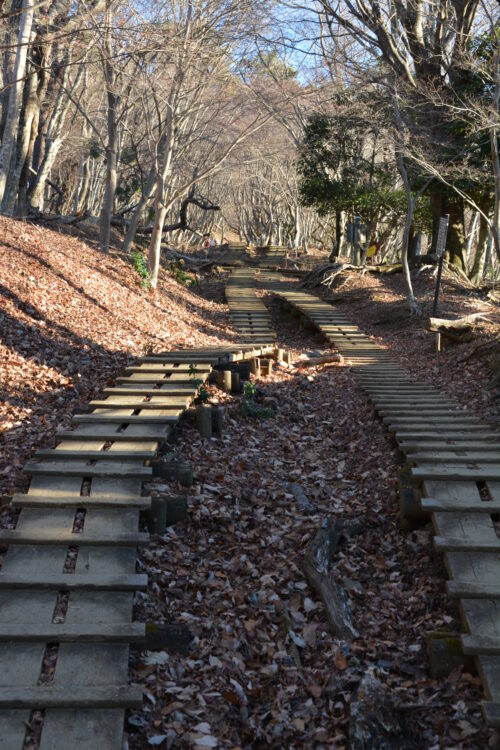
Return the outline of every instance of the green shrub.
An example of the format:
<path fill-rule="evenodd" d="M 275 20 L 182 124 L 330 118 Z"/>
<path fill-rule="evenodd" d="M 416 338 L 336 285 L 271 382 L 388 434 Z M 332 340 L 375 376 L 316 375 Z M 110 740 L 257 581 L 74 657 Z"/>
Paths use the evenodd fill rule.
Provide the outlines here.
<path fill-rule="evenodd" d="M 133 254 L 134 267 L 141 279 L 141 287 L 148 289 L 150 288 L 150 275 L 147 264 L 147 261 L 144 255 L 141 251 L 137 250 Z"/>

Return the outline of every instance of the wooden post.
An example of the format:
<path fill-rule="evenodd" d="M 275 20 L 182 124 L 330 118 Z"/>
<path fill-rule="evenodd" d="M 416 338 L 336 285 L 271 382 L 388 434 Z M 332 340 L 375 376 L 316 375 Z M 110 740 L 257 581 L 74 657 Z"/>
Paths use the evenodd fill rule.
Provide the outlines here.
<path fill-rule="evenodd" d="M 224 370 L 222 374 L 223 380 L 223 388 L 227 393 L 231 393 L 232 387 L 232 374 L 231 370 Z"/>
<path fill-rule="evenodd" d="M 276 362 L 283 362 L 284 358 L 284 349 L 278 348 L 274 350 L 274 358 Z"/>
<path fill-rule="evenodd" d="M 212 435 L 212 407 L 208 404 L 201 404 L 197 405 L 196 418 L 197 427 L 202 437 L 209 439 Z"/>
<path fill-rule="evenodd" d="M 193 473 L 192 468 L 189 464 L 176 461 L 161 460 L 161 459 L 152 463 L 153 473 L 153 477 L 158 477 L 172 481 L 179 481 L 181 485 L 187 487 L 193 485 Z"/>
<path fill-rule="evenodd" d="M 163 535 L 166 529 L 166 520 L 167 510 L 166 499 L 162 496 L 153 496 L 151 500 L 151 506 L 147 513 L 147 521 L 149 533 Z"/>
<path fill-rule="evenodd" d="M 224 411 L 223 407 L 212 407 L 212 432 L 218 433 L 220 434 L 222 432 L 223 428 Z"/>
<path fill-rule="evenodd" d="M 442 333 L 438 332 L 436 334 L 436 352 L 439 353 L 441 352 L 442 345 L 441 334 Z"/>
<path fill-rule="evenodd" d="M 250 368 L 251 372 L 256 378 L 260 378 L 261 374 L 261 360 L 257 357 L 255 357 L 250 360 Z"/>
<path fill-rule="evenodd" d="M 284 362 L 287 364 L 291 364 L 291 354 L 288 350 L 287 352 L 284 352 Z"/>
<path fill-rule="evenodd" d="M 476 674 L 475 662 L 473 657 L 464 655 L 461 642 L 460 635 L 456 633 L 440 632 L 432 632 L 427 637 L 427 648 L 430 664 L 430 671 L 433 679 L 439 679 L 446 678 L 452 671 L 458 667 L 463 667 L 465 671 L 471 674 Z"/>
<path fill-rule="evenodd" d="M 239 394 L 241 391 L 240 374 L 237 372 L 232 371 L 234 372 L 231 372 L 231 392 L 237 394 Z"/>
<path fill-rule="evenodd" d="M 263 374 L 268 375 L 272 374 L 272 360 L 270 359 L 264 359 L 266 360 L 261 360 L 261 367 L 263 371 Z"/>
<path fill-rule="evenodd" d="M 188 655 L 189 651 L 189 646 L 192 639 L 191 633 L 186 625 L 180 624 L 146 623 L 146 635 L 144 645 L 145 650 L 166 650 L 170 652 Z"/>
<path fill-rule="evenodd" d="M 188 514 L 188 507 L 187 498 L 181 495 L 179 496 L 170 496 L 165 498 L 166 516 L 166 526 L 170 526 L 181 521 L 187 520 Z"/>

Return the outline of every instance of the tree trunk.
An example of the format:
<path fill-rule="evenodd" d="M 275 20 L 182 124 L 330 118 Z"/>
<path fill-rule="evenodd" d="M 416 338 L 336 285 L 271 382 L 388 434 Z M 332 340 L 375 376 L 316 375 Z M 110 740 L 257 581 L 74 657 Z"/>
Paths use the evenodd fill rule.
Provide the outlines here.
<path fill-rule="evenodd" d="M 496 125 L 500 109 L 500 50 L 497 48 L 494 55 L 494 75 L 495 87 L 494 100 L 496 117 L 491 118 L 493 123 L 490 128 L 490 141 L 492 164 L 494 179 L 494 205 L 492 227 L 492 231 L 493 241 L 498 260 L 500 260 L 500 160 L 498 144 L 498 133 Z"/>
<path fill-rule="evenodd" d="M 3 203 L 8 180 L 15 167 L 17 151 L 18 134 L 22 103 L 22 95 L 25 83 L 26 64 L 28 47 L 30 40 L 33 22 L 34 10 L 34 0 L 25 0 L 19 22 L 18 44 L 13 74 L 13 84 L 10 91 L 7 117 L 4 130 L 0 159 L 1 164 L 0 173 L 0 200 L 2 204 L 2 211 L 4 211 Z"/>
<path fill-rule="evenodd" d="M 70 66 L 68 64 L 70 59 L 66 59 L 62 79 L 46 131 L 44 155 L 36 177 L 30 192 L 30 206 L 35 210 L 43 211 L 43 200 L 46 183 L 63 140 L 61 133 L 70 104 L 70 100 L 66 93 L 66 87 L 68 82 Z M 83 68 L 80 66 L 73 88 L 78 85 Z"/>
<path fill-rule="evenodd" d="M 471 281 L 476 284 L 480 283 L 482 279 L 485 267 L 486 254 L 489 232 L 489 228 L 487 220 L 482 214 L 479 214 L 479 230 L 474 259 L 470 275 Z M 479 206 L 484 213 L 487 213 L 489 209 L 489 200 L 483 198 L 479 203 Z"/>
<path fill-rule="evenodd" d="M 104 61 L 104 68 L 107 93 L 107 135 L 106 158 L 106 171 L 105 190 L 100 218 L 100 241 L 101 249 L 108 253 L 110 245 L 112 215 L 117 184 L 118 144 L 117 105 L 117 97 L 114 90 L 115 82 L 115 77 L 112 59 L 112 23 L 111 0 L 107 0 L 105 16 Z"/>

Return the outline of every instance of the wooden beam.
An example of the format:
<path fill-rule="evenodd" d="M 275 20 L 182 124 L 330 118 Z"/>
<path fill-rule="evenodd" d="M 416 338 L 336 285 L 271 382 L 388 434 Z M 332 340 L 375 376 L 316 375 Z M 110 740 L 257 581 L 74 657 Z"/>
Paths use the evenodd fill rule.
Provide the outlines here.
<path fill-rule="evenodd" d="M 127 497 L 121 497 L 119 496 L 106 498 L 102 497 L 98 498 L 94 498 L 91 496 L 56 496 L 38 495 L 35 493 L 24 494 L 15 494 L 12 499 L 11 504 L 16 507 L 21 507 L 72 508 L 125 508 L 143 510 L 147 510 L 151 504 L 151 496 Z"/>
<path fill-rule="evenodd" d="M 127 709 L 140 709 L 142 705 L 142 687 L 130 685 L 120 686 L 113 685 L 85 686 L 68 684 L 63 687 L 46 686 L 34 687 L 21 687 L 14 686 L 0 687 L 0 708 L 5 710 L 20 709 L 110 709 L 116 708 Z"/>
<path fill-rule="evenodd" d="M 106 546 L 115 547 L 145 545 L 149 543 L 149 534 L 140 532 L 133 533 L 99 534 L 74 533 L 70 531 L 40 529 L 35 532 L 27 532 L 15 530 L 0 530 L 0 543 L 10 545 L 54 545 L 77 546 Z"/>
<path fill-rule="evenodd" d="M 47 574 L 39 574 L 13 575 L 6 573 L 0 573 L 0 590 L 13 589 L 42 589 L 62 591 L 80 590 L 97 591 L 102 590 L 127 591 L 146 590 L 149 578 L 144 574 L 109 574 L 80 574 L 72 573 L 55 575 Z"/>
<path fill-rule="evenodd" d="M 130 466 L 127 463 L 115 466 L 100 466 L 99 462 L 94 465 L 87 465 L 82 461 L 80 466 L 77 461 L 71 462 L 66 459 L 66 462 L 58 461 L 47 463 L 43 462 L 39 463 L 28 462 L 24 467 L 25 473 L 32 476 L 49 475 L 79 476 L 88 477 L 134 479 L 146 479 L 152 477 L 153 472 L 151 467 L 139 466 L 138 467 Z"/>
<path fill-rule="evenodd" d="M 93 434 L 88 433 L 84 434 L 77 430 L 71 431 L 60 431 L 56 433 L 56 439 L 63 441 L 74 440 L 81 442 L 101 442 L 105 441 L 120 442 L 163 442 L 167 440 L 169 436 L 171 428 L 166 426 L 164 430 L 153 430 L 142 433 L 131 433 L 126 431 L 120 432 L 102 432 L 100 431 Z"/>
<path fill-rule="evenodd" d="M 500 655 L 500 637 L 471 635 L 461 635 L 462 646 L 464 654 L 477 656 L 480 655 L 486 655 L 495 656 Z"/>
<path fill-rule="evenodd" d="M 488 583 L 484 584 L 479 581 L 475 582 L 464 582 L 456 580 L 446 581 L 447 594 L 450 598 L 473 599 L 500 599 L 500 583 Z"/>
<path fill-rule="evenodd" d="M 136 643 L 144 641 L 146 633 L 145 623 L 104 623 L 76 625 L 75 624 L 59 623 L 40 624 L 32 623 L 16 623 L 12 625 L 7 623 L 0 623 L 0 642 L 93 642 Z"/>
<path fill-rule="evenodd" d="M 141 449 L 136 451 L 132 450 L 120 451 L 121 450 L 112 451 L 95 450 L 47 449 L 40 449 L 35 452 L 34 457 L 38 459 L 48 459 L 52 460 L 71 459 L 81 459 L 90 460 L 94 459 L 107 461 L 130 460 L 141 460 L 154 459 L 158 451 Z"/>
<path fill-rule="evenodd" d="M 476 552 L 500 552 L 500 540 L 488 541 L 489 542 L 484 541 L 464 538 L 447 538 L 436 536 L 434 538 L 434 545 L 436 549 L 441 552 L 461 551 Z"/>
<path fill-rule="evenodd" d="M 485 513 L 492 514 L 500 512 L 500 501 L 480 501 L 475 499 L 461 498 L 446 499 L 422 498 L 421 503 L 422 509 L 427 512 L 480 513 Z"/>

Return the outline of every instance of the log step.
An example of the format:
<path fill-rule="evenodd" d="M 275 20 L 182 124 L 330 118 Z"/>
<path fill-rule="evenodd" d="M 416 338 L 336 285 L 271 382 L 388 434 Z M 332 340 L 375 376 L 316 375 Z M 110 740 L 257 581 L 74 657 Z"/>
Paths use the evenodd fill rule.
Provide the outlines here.
<path fill-rule="evenodd" d="M 132 591 L 146 590 L 149 578 L 144 574 L 109 575 L 105 574 L 64 574 L 54 575 L 46 574 L 38 576 L 34 574 L 26 575 L 14 575 L 0 572 L 0 590 L 11 589 L 44 589 L 61 591 L 82 590 L 98 591 L 99 590 Z"/>
<path fill-rule="evenodd" d="M 88 687 L 75 684 L 62 687 L 47 686 L 33 687 L 0 687 L 0 708 L 5 709 L 108 709 L 112 708 L 129 709 L 142 709 L 142 688 L 138 686 L 93 685 Z"/>
<path fill-rule="evenodd" d="M 500 501 L 478 501 L 477 499 L 459 498 L 442 499 L 426 498 L 421 498 L 421 505 L 423 511 L 430 512 L 487 513 L 489 514 L 500 513 Z"/>
<path fill-rule="evenodd" d="M 467 451 L 458 447 L 450 449 L 449 447 L 431 452 L 407 453 L 407 461 L 417 464 L 427 463 L 440 464 L 455 464 L 459 462 L 465 465 L 471 464 L 493 464 L 500 465 L 500 453 L 476 451 Z"/>
<path fill-rule="evenodd" d="M 20 623 L 8 624 L 0 623 L 0 642 L 60 642 L 135 643 L 144 641 L 146 633 L 145 623 L 103 623 L 76 625 L 63 623 L 57 624 Z"/>
<path fill-rule="evenodd" d="M 441 552 L 459 551 L 476 552 L 500 552 L 500 540 L 495 540 L 490 542 L 478 541 L 480 540 L 442 537 L 436 536 L 434 539 L 434 545 L 436 549 Z"/>
<path fill-rule="evenodd" d="M 140 510 L 146 510 L 150 508 L 151 504 L 151 496 L 98 498 L 79 496 L 51 496 L 32 494 L 25 495 L 21 494 L 15 494 L 12 499 L 11 504 L 16 507 L 29 507 L 66 508 L 70 507 L 79 508 L 136 508 Z"/>
<path fill-rule="evenodd" d="M 24 467 L 25 473 L 32 476 L 49 475 L 57 475 L 90 477 L 111 478 L 146 479 L 152 477 L 153 472 L 151 467 L 146 467 L 142 466 L 136 467 L 125 464 L 114 467 L 102 466 L 98 463 L 94 465 L 88 465 L 83 462 L 61 462 L 57 461 L 52 463 L 38 463 L 28 462 Z"/>
<path fill-rule="evenodd" d="M 500 584 L 490 583 L 483 584 L 480 582 L 475 582 L 469 583 L 456 580 L 446 582 L 447 593 L 450 598 L 473 599 L 500 599 Z"/>
<path fill-rule="evenodd" d="M 108 546 L 115 547 L 145 545 L 149 543 L 149 534 L 141 532 L 116 534 L 99 534 L 74 533 L 70 531 L 62 531 L 41 529 L 35 532 L 29 532 L 14 530 L 0 530 L 0 543 L 8 545 L 53 545 L 76 546 Z"/>

